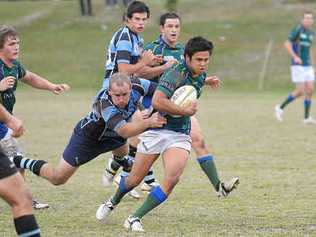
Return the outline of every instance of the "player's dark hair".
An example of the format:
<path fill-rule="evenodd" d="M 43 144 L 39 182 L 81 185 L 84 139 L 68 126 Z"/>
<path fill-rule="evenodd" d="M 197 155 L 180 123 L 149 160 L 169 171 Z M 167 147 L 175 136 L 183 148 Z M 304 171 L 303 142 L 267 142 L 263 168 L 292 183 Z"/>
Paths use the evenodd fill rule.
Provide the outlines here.
<path fill-rule="evenodd" d="M 189 56 L 190 60 L 194 54 L 198 52 L 204 51 L 208 51 L 210 55 L 212 55 L 213 47 L 214 47 L 212 42 L 205 39 L 205 38 L 199 36 L 191 38 L 187 43 L 186 43 L 184 55 Z"/>
<path fill-rule="evenodd" d="M 160 16 L 159 24 L 160 26 L 164 26 L 167 19 L 177 19 L 181 20 L 180 16 L 178 14 L 171 12 L 167 12 L 169 13 L 166 13 Z"/>
<path fill-rule="evenodd" d="M 18 33 L 17 32 L 14 28 L 10 26 L 9 26 L 4 25 L 0 26 L 0 48 L 1 50 L 4 46 L 4 44 L 8 37 L 18 37 Z"/>
<path fill-rule="evenodd" d="M 128 5 L 126 14 L 127 18 L 131 19 L 132 18 L 134 13 L 147 13 L 147 18 L 151 17 L 150 16 L 150 11 L 147 5 L 144 3 L 140 1 L 133 1 Z"/>

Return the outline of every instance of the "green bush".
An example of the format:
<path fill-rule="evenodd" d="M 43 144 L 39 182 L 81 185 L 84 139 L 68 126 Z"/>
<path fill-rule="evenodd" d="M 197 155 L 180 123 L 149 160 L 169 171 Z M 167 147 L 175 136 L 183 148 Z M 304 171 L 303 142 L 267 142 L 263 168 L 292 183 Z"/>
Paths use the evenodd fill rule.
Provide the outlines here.
<path fill-rule="evenodd" d="M 178 0 L 167 0 L 166 3 L 166 8 L 167 10 L 172 12 L 177 10 L 177 6 Z"/>

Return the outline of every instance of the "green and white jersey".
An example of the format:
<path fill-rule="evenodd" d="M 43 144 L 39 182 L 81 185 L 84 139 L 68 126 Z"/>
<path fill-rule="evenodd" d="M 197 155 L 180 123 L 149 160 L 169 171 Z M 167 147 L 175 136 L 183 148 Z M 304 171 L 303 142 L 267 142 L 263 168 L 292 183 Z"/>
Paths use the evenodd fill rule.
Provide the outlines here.
<path fill-rule="evenodd" d="M 149 43 L 145 46 L 145 50 L 150 50 L 152 51 L 154 55 L 162 55 L 163 57 L 164 62 L 162 64 L 166 63 L 168 60 L 173 59 L 178 60 L 176 61 L 181 62 L 184 58 L 184 47 L 179 43 L 176 44 L 175 47 L 171 47 L 162 39 L 161 34 L 156 40 L 150 43 Z M 157 82 L 159 81 L 160 76 L 150 80 Z"/>
<path fill-rule="evenodd" d="M 16 100 L 14 92 L 16 91 L 18 80 L 19 80 L 25 76 L 26 72 L 22 65 L 17 61 L 15 60 L 12 67 L 8 67 L 0 58 L 0 81 L 9 76 L 13 76 L 16 79 L 13 87 L 6 90 L 0 92 L 0 102 L 11 114 Z"/>
<path fill-rule="evenodd" d="M 197 91 L 198 97 L 199 98 L 202 92 L 202 88 L 204 84 L 206 76 L 206 72 L 200 75 L 193 78 L 191 71 L 183 60 L 180 64 L 175 65 L 163 74 L 160 78 L 158 86 L 156 90 L 158 90 L 165 94 L 170 99 L 176 89 L 184 85 L 190 85 L 194 87 Z M 191 127 L 190 116 L 174 117 L 167 114 L 166 116 L 167 120 L 167 124 L 163 125 L 163 129 L 173 130 L 174 131 L 189 134 Z"/>
<path fill-rule="evenodd" d="M 292 41 L 292 47 L 294 52 L 301 58 L 303 63 L 302 65 L 305 66 L 309 66 L 311 65 L 310 56 L 310 49 L 312 45 L 312 42 L 314 38 L 314 32 L 305 28 L 301 25 L 298 25 L 290 32 L 288 38 L 291 43 Z M 292 65 L 297 65 L 293 60 L 292 61 Z"/>

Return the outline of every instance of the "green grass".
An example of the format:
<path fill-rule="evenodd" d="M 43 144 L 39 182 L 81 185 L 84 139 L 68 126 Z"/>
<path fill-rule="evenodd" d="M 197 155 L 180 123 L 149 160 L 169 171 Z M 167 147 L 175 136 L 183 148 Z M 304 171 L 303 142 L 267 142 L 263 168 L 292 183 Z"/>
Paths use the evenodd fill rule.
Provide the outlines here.
<path fill-rule="evenodd" d="M 315 128 L 302 125 L 302 101 L 298 101 L 288 108 L 284 123 L 277 123 L 273 116 L 273 105 L 284 96 L 277 93 L 262 93 L 259 97 L 256 93 L 225 92 L 205 93 L 201 101 L 198 116 L 207 144 L 213 150 L 221 178 L 227 179 L 238 174 L 241 180 L 239 188 L 228 199 L 218 200 L 211 186 L 199 167 L 193 155 L 186 168 L 181 181 L 170 198 L 165 204 L 148 215 L 142 220 L 147 231 L 145 235 L 129 234 L 123 230 L 122 224 L 127 215 L 140 205 L 142 201 L 134 201 L 127 197 L 111 217 L 107 225 L 99 224 L 94 217 L 98 204 L 113 193 L 114 188 L 102 188 L 101 177 L 108 153 L 82 167 L 78 171 L 65 186 L 55 187 L 31 174 L 27 176 L 28 183 L 35 197 L 51 204 L 53 208 L 43 211 L 35 211 L 44 236 L 316 236 L 316 216 L 314 210 L 316 194 L 314 187 L 316 180 L 314 173 L 316 167 L 315 154 Z M 94 92 L 75 90 L 58 97 L 28 90 L 18 92 L 17 114 L 26 121 L 27 133 L 19 140 L 28 156 L 45 160 L 57 164 L 74 126 L 78 119 L 89 111 Z M 0 236 L 15 236 L 9 209 L 5 203 L 0 201 L 1 218 L 0 223 L 1 228 Z M 160 159 L 155 164 L 156 175 L 160 181 L 163 173 Z M 34 117 L 34 107 L 37 111 Z"/>
<path fill-rule="evenodd" d="M 35 213 L 44 236 L 212 236 L 316 236 L 315 189 L 316 176 L 315 143 L 315 128 L 302 125 L 301 121 L 303 114 L 302 101 L 297 101 L 286 110 L 286 120 L 281 125 L 273 119 L 273 106 L 284 98 L 290 87 L 289 78 L 289 60 L 282 45 L 291 27 L 298 22 L 299 17 L 305 8 L 315 9 L 316 4 L 284 4 L 277 0 L 221 0 L 203 1 L 181 0 L 179 11 L 183 22 L 181 42 L 185 42 L 190 37 L 198 34 L 210 38 L 216 45 L 210 73 L 219 75 L 223 80 L 223 89 L 216 93 L 205 93 L 201 101 L 198 116 L 207 143 L 215 156 L 220 175 L 224 180 L 236 175 L 241 177 L 240 187 L 229 199 L 219 200 L 192 155 L 181 181 L 168 201 L 162 206 L 145 217 L 143 223 L 147 232 L 143 235 L 126 233 L 122 228 L 122 224 L 127 215 L 140 205 L 141 201 L 135 202 L 127 197 L 112 216 L 108 225 L 99 224 L 94 217 L 98 204 L 113 193 L 115 187 L 106 189 L 100 184 L 107 154 L 80 168 L 77 174 L 64 186 L 55 187 L 29 173 L 27 180 L 34 196 L 51 204 L 53 208 Z M 80 17 L 77 0 L 63 1 L 0 1 L 0 23 L 15 24 L 21 33 L 22 43 L 21 60 L 27 68 L 42 75 L 55 82 L 67 82 L 73 87 L 69 93 L 58 97 L 22 87 L 18 88 L 16 114 L 24 120 L 27 128 L 26 135 L 19 139 L 28 156 L 47 160 L 57 165 L 75 123 L 90 110 L 92 99 L 102 82 L 105 46 L 118 26 L 123 8 L 104 9 L 102 0 L 93 1 L 95 17 Z M 164 12 L 161 1 L 147 0 L 153 14 L 143 38 L 148 41 L 156 38 L 158 29 L 156 23 L 159 15 Z M 9 207 L 0 199 L 0 236 L 15 236 Z M 268 41 L 273 40 L 273 50 L 268 64 L 264 91 L 258 93 L 256 89 Z M 160 159 L 155 166 L 156 175 L 160 181 L 163 174 Z"/>

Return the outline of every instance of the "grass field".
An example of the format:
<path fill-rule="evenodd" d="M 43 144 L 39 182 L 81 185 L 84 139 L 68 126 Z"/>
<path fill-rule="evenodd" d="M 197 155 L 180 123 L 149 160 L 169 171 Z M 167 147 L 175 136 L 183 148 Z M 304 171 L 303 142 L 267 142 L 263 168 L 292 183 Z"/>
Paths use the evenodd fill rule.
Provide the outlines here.
<path fill-rule="evenodd" d="M 316 4 L 286 4 L 277 0 L 219 0 L 205 1 L 181 0 L 179 11 L 183 18 L 182 42 L 193 35 L 200 34 L 214 40 L 216 48 L 210 72 L 219 75 L 224 81 L 222 90 L 215 93 L 205 92 L 200 102 L 198 115 L 206 140 L 216 158 L 218 169 L 223 180 L 236 176 L 240 177 L 241 183 L 237 190 L 227 199 L 218 199 L 192 154 L 181 181 L 168 201 L 143 219 L 146 234 L 132 234 L 125 231 L 122 226 L 124 219 L 142 203 L 126 197 L 105 226 L 95 220 L 95 212 L 100 203 L 114 192 L 114 188 L 102 188 L 101 177 L 108 153 L 80 168 L 76 175 L 64 186 L 56 187 L 29 173 L 27 179 L 34 196 L 50 204 L 53 208 L 35 213 L 44 235 L 49 237 L 60 236 L 82 237 L 87 236 L 150 236 L 154 237 L 177 236 L 294 236 L 316 236 L 315 146 L 316 142 L 315 127 L 302 125 L 303 101 L 297 101 L 286 110 L 284 123 L 277 123 L 273 116 L 274 105 L 284 98 L 290 87 L 289 78 L 288 58 L 281 46 L 288 32 L 305 8 L 316 9 Z M 24 120 L 27 130 L 25 136 L 19 139 L 28 156 L 43 159 L 57 164 L 76 122 L 90 110 L 90 105 L 103 76 L 104 50 L 113 32 L 118 26 L 122 8 L 104 9 L 102 0 L 93 1 L 95 17 L 89 18 L 79 16 L 78 1 L 0 1 L 0 23 L 14 24 L 22 34 L 22 61 L 27 68 L 57 82 L 66 81 L 73 89 L 61 97 L 23 87 L 18 88 L 16 114 Z M 10 210 L 4 202 L 0 199 L 0 236 L 15 236 Z M 155 21 L 163 11 L 161 1 L 147 0 L 152 10 L 152 19 L 144 36 L 147 41 L 156 38 L 157 28 Z M 268 62 L 264 90 L 259 93 L 256 89 L 268 41 L 273 40 L 272 53 Z M 162 172 L 161 159 L 155 165 L 156 176 L 161 179 Z M 314 107 L 312 113 L 316 116 Z"/>
<path fill-rule="evenodd" d="M 198 115 L 206 140 L 213 148 L 219 170 L 223 179 L 238 175 L 241 179 L 241 184 L 234 194 L 226 199 L 217 199 L 209 183 L 202 173 L 193 156 L 188 165 L 181 181 L 168 201 L 160 208 L 147 215 L 143 221 L 146 232 L 144 236 L 316 236 L 316 215 L 314 210 L 316 194 L 314 187 L 316 180 L 314 172 L 316 166 L 315 153 L 315 127 L 305 126 L 301 123 L 301 103 L 296 103 L 287 111 L 285 123 L 280 124 L 275 121 L 273 115 L 273 106 L 281 95 L 264 93 L 259 96 L 254 93 L 217 92 L 203 97 L 200 103 L 200 111 Z M 104 155 L 80 169 L 76 175 L 65 186 L 55 187 L 31 174 L 28 175 L 28 182 L 35 197 L 51 203 L 52 209 L 36 212 L 44 236 L 141 236 L 129 234 L 123 230 L 122 224 L 127 215 L 142 202 L 136 202 L 127 197 L 111 218 L 108 225 L 99 224 L 95 218 L 95 212 L 100 202 L 111 195 L 114 188 L 104 189 L 101 184 L 101 174 L 105 165 L 105 159 L 109 155 Z M 43 158 L 53 163 L 57 163 L 74 125 L 77 120 L 89 110 L 92 93 L 74 92 L 58 97 L 32 91 L 24 91 L 17 96 L 21 100 L 17 107 L 18 115 L 24 118 L 28 131 L 20 141 L 30 157 Z M 9 209 L 4 203 L 0 202 L 1 217 L 0 222 L 1 229 L 0 236 L 14 236 Z M 156 175 L 161 179 L 161 160 L 155 166 Z M 34 107 L 38 111 L 34 117 Z"/>

